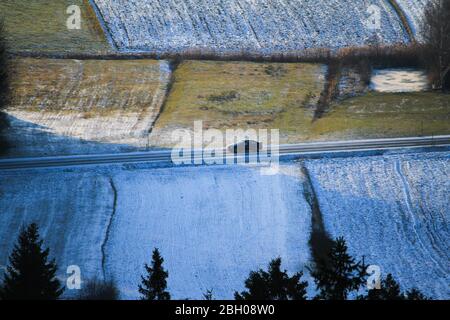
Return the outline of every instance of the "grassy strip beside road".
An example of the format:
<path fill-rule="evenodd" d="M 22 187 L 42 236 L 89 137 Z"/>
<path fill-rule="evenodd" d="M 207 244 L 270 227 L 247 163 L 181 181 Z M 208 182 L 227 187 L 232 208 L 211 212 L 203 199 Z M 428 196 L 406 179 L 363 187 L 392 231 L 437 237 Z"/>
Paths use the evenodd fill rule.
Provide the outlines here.
<path fill-rule="evenodd" d="M 334 138 L 373 138 L 441 135 L 450 133 L 450 95 L 437 92 L 393 93 L 372 93 L 335 103 L 331 107 L 331 111 L 313 125 L 311 138 L 321 137 L 325 139 L 329 137 Z"/>
<path fill-rule="evenodd" d="M 27 58 L 14 60 L 16 72 L 12 82 L 12 100 L 6 111 L 9 116 L 11 126 L 3 135 L 11 146 L 7 156 L 31 156 L 81 154 L 89 153 L 127 151 L 147 147 L 149 133 L 161 109 L 166 93 L 170 76 L 169 64 L 165 61 L 145 60 L 123 60 L 119 61 L 103 60 L 60 60 Z"/>
<path fill-rule="evenodd" d="M 170 136 L 173 129 L 192 129 L 194 120 L 203 120 L 206 129 L 250 128 L 254 129 L 267 128 L 280 129 L 281 143 L 298 143 L 304 141 L 345 140 L 350 139 L 412 136 L 450 134 L 450 96 L 435 92 L 407 93 L 370 93 L 366 95 L 332 103 L 328 111 L 319 119 L 314 120 L 314 113 L 317 108 L 318 99 L 325 86 L 324 76 L 326 68 L 318 64 L 291 64 L 228 62 L 210 62 L 189 61 L 181 64 L 175 72 L 173 88 L 166 102 L 165 109 L 155 127 L 151 139 L 152 144 L 160 146 L 171 146 Z"/>

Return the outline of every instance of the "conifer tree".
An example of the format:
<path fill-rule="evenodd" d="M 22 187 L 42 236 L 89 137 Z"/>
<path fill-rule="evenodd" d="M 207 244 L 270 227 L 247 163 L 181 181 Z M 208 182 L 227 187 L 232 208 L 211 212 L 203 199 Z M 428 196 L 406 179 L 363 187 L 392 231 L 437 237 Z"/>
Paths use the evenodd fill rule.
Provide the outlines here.
<path fill-rule="evenodd" d="M 141 275 L 142 283 L 139 287 L 139 292 L 142 296 L 141 297 L 142 300 L 170 300 L 170 294 L 166 291 L 167 285 L 168 272 L 164 270 L 163 265 L 164 259 L 162 258 L 158 249 L 154 249 L 153 253 L 151 267 L 145 264 L 145 268 L 147 273 L 146 277 L 142 276 Z"/>
<path fill-rule="evenodd" d="M 214 300 L 214 296 L 213 291 L 212 289 L 208 289 L 203 295 L 204 300 L 209 301 L 210 301 Z"/>
<path fill-rule="evenodd" d="M 369 290 L 367 296 L 363 297 L 363 300 L 428 300 L 428 298 L 424 295 L 417 289 L 413 289 L 405 293 L 402 293 L 399 283 L 395 280 L 392 274 L 388 274 L 385 279 L 381 280 L 381 288 Z"/>
<path fill-rule="evenodd" d="M 396 282 L 392 275 L 393 274 L 388 274 L 385 279 L 381 280 L 381 289 L 375 289 L 369 290 L 366 300 L 403 300 L 404 296 L 402 294 L 400 289 L 400 285 Z"/>
<path fill-rule="evenodd" d="M 431 300 L 430 298 L 426 296 L 417 289 L 415 288 L 413 288 L 405 294 L 405 299 L 407 300 L 414 301 L 427 300 Z"/>
<path fill-rule="evenodd" d="M 298 273 L 291 277 L 290 278 L 286 271 L 281 271 L 281 266 L 282 260 L 279 258 L 274 260 L 270 263 L 268 271 L 260 270 L 257 272 L 251 272 L 248 279 L 246 280 L 245 285 L 248 290 L 241 293 L 235 293 L 235 300 L 306 300 L 306 289 L 309 283 L 300 281 L 303 275 L 302 273 Z"/>
<path fill-rule="evenodd" d="M 317 289 L 319 293 L 316 299 L 327 300 L 346 300 L 350 292 L 357 291 L 364 282 L 366 278 L 366 266 L 360 262 L 355 262 L 355 259 L 348 254 L 347 250 L 347 246 L 344 238 L 337 238 L 333 243 L 331 247 L 326 259 L 320 259 L 311 271 L 311 275 L 313 276 Z"/>
<path fill-rule="evenodd" d="M 49 254 L 49 249 L 42 249 L 43 241 L 39 239 L 39 235 L 38 226 L 33 223 L 21 232 L 18 238 L 18 242 L 9 258 L 9 264 L 4 279 L 4 284 L 0 292 L 1 298 L 5 300 L 54 300 L 58 299 L 64 290 L 61 286 L 60 282 L 56 277 L 57 266 L 54 260 L 49 262 L 48 260 Z"/>

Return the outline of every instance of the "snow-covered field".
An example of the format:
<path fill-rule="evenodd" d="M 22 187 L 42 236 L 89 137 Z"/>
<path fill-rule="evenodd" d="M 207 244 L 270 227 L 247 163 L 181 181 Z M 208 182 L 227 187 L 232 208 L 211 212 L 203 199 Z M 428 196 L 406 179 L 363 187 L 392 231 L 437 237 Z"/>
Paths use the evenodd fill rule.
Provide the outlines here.
<path fill-rule="evenodd" d="M 392 273 L 400 282 L 404 289 L 417 287 L 435 298 L 450 298 L 450 268 L 450 205 L 449 201 L 450 191 L 450 153 L 441 154 L 424 154 L 412 156 L 392 156 L 365 158 L 335 159 L 311 161 L 306 164 L 316 191 L 327 231 L 334 236 L 346 236 L 352 255 L 365 256 L 367 263 L 379 265 L 384 273 Z"/>
<path fill-rule="evenodd" d="M 0 172 L 0 265 L 5 265 L 21 225 L 33 221 L 38 222 L 46 242 L 59 263 L 61 278 L 68 265 L 80 265 L 83 278 L 115 278 L 124 298 L 135 298 L 144 263 L 150 261 L 153 247 L 161 248 L 169 274 L 169 289 L 175 299 L 200 298 L 207 289 L 213 289 L 216 298 L 233 298 L 234 290 L 242 290 L 244 281 L 250 270 L 265 268 L 269 260 L 278 256 L 283 258 L 285 268 L 292 272 L 302 270 L 311 261 L 308 243 L 311 230 L 311 210 L 304 193 L 305 177 L 301 166 L 307 168 L 320 205 L 326 229 L 332 236 L 345 236 L 352 253 L 382 267 L 383 272 L 392 272 L 404 289 L 416 286 L 435 298 L 449 298 L 450 271 L 448 266 L 450 237 L 449 227 L 450 153 L 438 153 L 394 155 L 357 158 L 310 160 L 283 164 L 280 173 L 274 176 L 261 175 L 259 168 L 235 166 L 162 168 L 153 169 L 124 166 L 97 168 L 81 168 L 11 172 Z M 69 291 L 68 296 L 76 294 Z"/>
<path fill-rule="evenodd" d="M 302 196 L 301 174 L 295 165 L 283 167 L 282 173 L 276 176 L 262 176 L 257 168 L 234 167 L 157 169 L 137 171 L 115 170 L 106 172 L 54 171 L 27 173 L 0 173 L 0 265 L 5 265 L 21 225 L 26 222 L 37 221 L 41 227 L 43 235 L 58 261 L 62 272 L 71 264 L 79 265 L 85 277 L 95 277 L 102 279 L 104 275 L 116 279 L 124 298 L 137 298 L 137 289 L 145 262 L 150 262 L 152 248 L 159 247 L 164 257 L 169 273 L 169 288 L 175 299 L 200 298 L 207 289 L 213 289 L 216 298 L 233 298 L 234 290 L 242 290 L 244 281 L 251 270 L 266 266 L 271 259 L 280 256 L 284 259 L 284 267 L 291 271 L 302 269 L 309 260 L 308 242 L 311 219 L 308 206 Z"/>
<path fill-rule="evenodd" d="M 371 80 L 370 89 L 379 92 L 418 92 L 427 90 L 429 87 L 427 75 L 425 71 L 409 69 L 379 69 L 374 71 Z"/>
<path fill-rule="evenodd" d="M 185 1 L 169 0 L 157 0 L 153 1 L 141 0 L 94 0 L 117 47 L 123 51 L 148 51 L 160 53 L 200 50 L 219 53 L 240 53 L 244 51 L 263 54 L 286 52 L 308 48 L 338 48 L 347 46 L 364 45 L 377 34 L 383 43 L 389 44 L 408 42 L 408 37 L 399 18 L 388 1 L 378 0 L 329 0 L 319 1 L 297 0 L 189 0 Z M 375 4 L 381 11 L 381 28 L 377 31 L 370 19 Z M 409 6 L 416 7 L 415 1 L 409 1 Z"/>

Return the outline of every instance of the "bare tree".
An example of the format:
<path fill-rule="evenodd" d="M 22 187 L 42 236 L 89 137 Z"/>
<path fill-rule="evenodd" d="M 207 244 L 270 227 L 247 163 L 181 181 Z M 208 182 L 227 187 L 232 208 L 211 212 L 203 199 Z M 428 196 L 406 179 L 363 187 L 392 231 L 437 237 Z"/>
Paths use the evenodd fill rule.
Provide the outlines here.
<path fill-rule="evenodd" d="M 428 68 L 432 79 L 433 87 L 436 88 L 444 89 L 444 78 L 450 65 L 450 0 L 431 0 L 425 9 L 422 30 L 422 35 L 425 43 L 424 50 L 424 61 Z"/>

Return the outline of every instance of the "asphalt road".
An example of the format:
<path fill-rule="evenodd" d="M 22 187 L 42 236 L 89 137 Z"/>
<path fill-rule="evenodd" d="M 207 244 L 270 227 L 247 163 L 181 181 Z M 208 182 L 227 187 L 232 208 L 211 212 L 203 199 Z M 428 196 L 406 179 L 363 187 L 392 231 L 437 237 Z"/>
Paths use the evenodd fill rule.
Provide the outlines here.
<path fill-rule="evenodd" d="M 390 150 L 397 149 L 433 147 L 442 146 L 450 146 L 450 135 L 446 136 L 401 138 L 347 141 L 309 143 L 287 145 L 282 145 L 269 148 L 275 154 L 279 154 L 280 158 L 291 156 L 298 156 L 314 154 L 321 154 L 364 151 L 379 150 Z M 136 163 L 173 163 L 172 150 L 165 150 L 163 151 L 154 151 L 130 153 L 102 154 L 67 156 L 25 158 L 9 158 L 0 160 L 0 170 L 8 170 L 61 167 L 76 166 L 117 164 Z M 228 154 L 224 156 L 214 157 L 202 157 L 202 152 L 193 151 L 190 162 L 197 164 L 209 163 L 231 159 L 238 159 L 242 161 L 246 156 L 240 155 Z M 253 159 L 257 158 L 257 153 L 247 155 L 247 157 Z"/>

